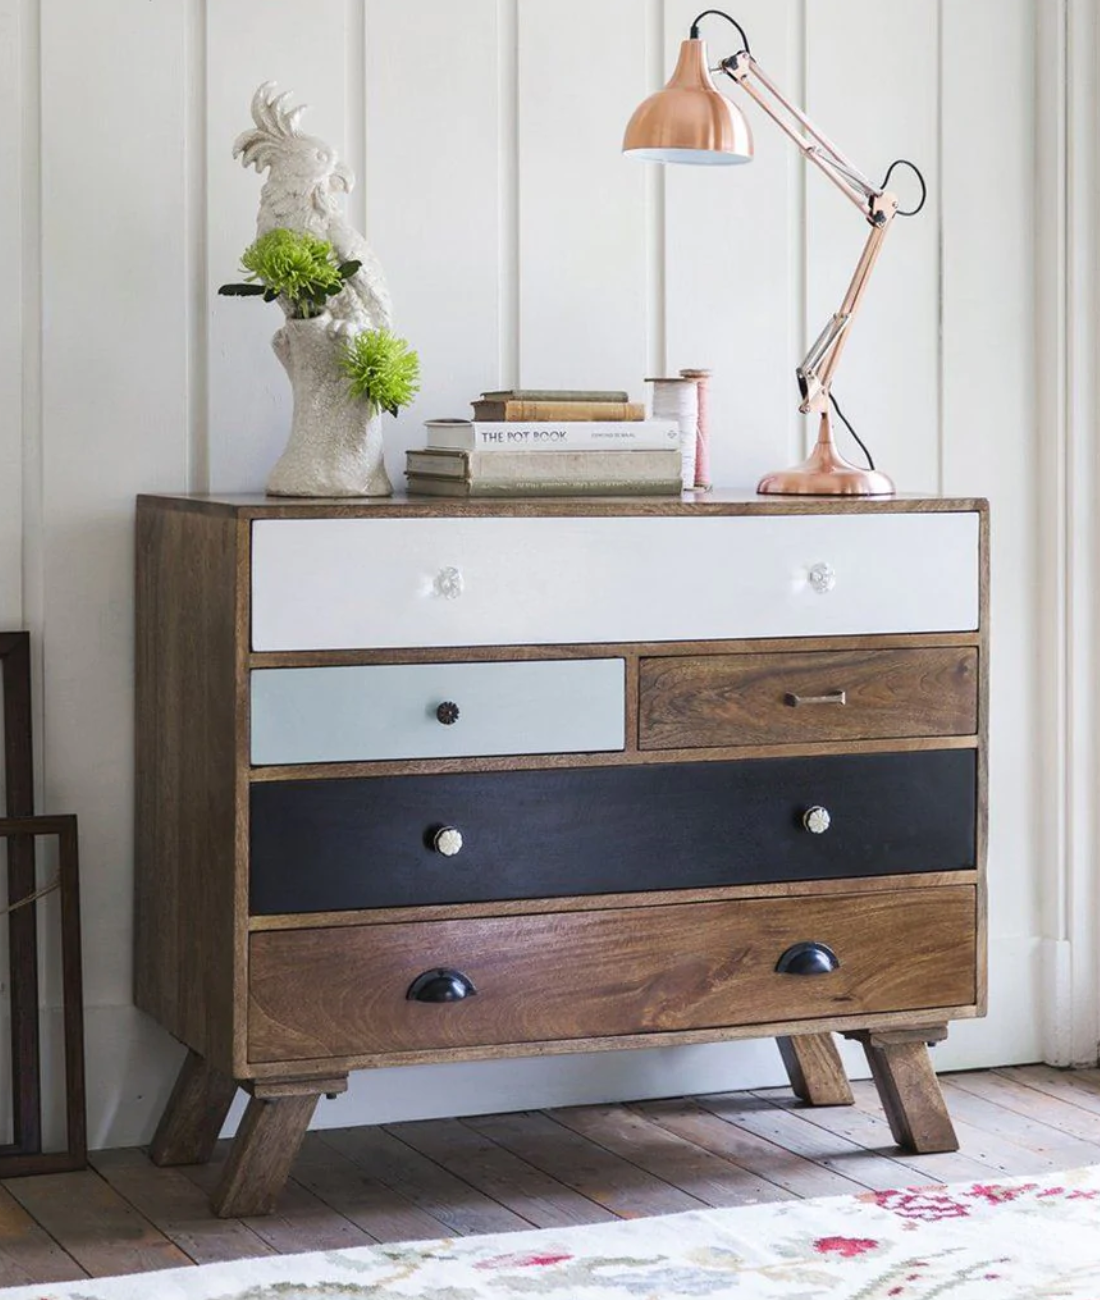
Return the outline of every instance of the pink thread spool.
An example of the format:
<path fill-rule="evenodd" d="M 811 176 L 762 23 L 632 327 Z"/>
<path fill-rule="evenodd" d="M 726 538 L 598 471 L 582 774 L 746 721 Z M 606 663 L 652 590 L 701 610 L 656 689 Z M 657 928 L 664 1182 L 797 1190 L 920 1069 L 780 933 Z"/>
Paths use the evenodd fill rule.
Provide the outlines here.
<path fill-rule="evenodd" d="M 682 368 L 679 373 L 682 377 L 695 380 L 697 387 L 697 429 L 694 489 L 703 491 L 711 489 L 709 462 L 709 404 L 708 381 L 712 371 L 707 369 Z"/>

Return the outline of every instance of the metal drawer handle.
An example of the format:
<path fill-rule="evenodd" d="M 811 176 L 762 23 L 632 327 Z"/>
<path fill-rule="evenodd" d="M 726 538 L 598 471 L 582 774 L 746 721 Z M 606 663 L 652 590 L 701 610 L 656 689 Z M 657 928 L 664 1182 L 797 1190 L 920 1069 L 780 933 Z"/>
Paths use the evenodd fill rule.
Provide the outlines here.
<path fill-rule="evenodd" d="M 406 999 L 429 1003 L 441 1003 L 459 1001 L 477 994 L 477 990 L 470 979 L 457 970 L 446 968 L 436 968 L 422 973 L 412 983 L 407 991 Z"/>
<path fill-rule="evenodd" d="M 846 705 L 846 690 L 835 690 L 818 695 L 801 695 L 791 692 L 785 693 L 784 700 L 786 705 L 793 707 L 808 705 Z"/>
<path fill-rule="evenodd" d="M 460 709 L 457 703 L 450 701 L 443 701 L 438 706 L 436 710 L 436 718 L 441 724 L 449 726 L 454 724 L 460 717 Z"/>
<path fill-rule="evenodd" d="M 791 946 L 781 956 L 775 968 L 777 973 L 805 976 L 826 975 L 840 968 L 840 962 L 834 951 L 827 945 L 819 942 L 805 941 Z"/>

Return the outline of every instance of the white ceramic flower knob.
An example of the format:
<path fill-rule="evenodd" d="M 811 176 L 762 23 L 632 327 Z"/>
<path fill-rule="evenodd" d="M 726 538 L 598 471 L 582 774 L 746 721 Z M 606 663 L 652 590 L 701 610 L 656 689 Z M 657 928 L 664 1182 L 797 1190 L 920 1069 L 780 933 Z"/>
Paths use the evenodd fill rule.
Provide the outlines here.
<path fill-rule="evenodd" d="M 808 580 L 811 587 L 817 594 L 825 594 L 834 589 L 836 581 L 836 573 L 832 566 L 824 561 L 811 566 L 808 571 Z"/>
<path fill-rule="evenodd" d="M 447 566 L 439 571 L 436 577 L 434 585 L 436 593 L 444 598 L 453 600 L 461 596 L 464 588 L 464 581 L 460 570 L 453 566 Z"/>
<path fill-rule="evenodd" d="M 831 818 L 827 809 L 821 806 L 813 806 L 806 811 L 803 816 L 803 824 L 806 830 L 814 834 L 822 834 L 827 831 L 831 823 Z"/>
<path fill-rule="evenodd" d="M 461 832 L 455 827 L 445 827 L 436 832 L 433 841 L 434 848 L 441 854 L 445 856 L 453 856 L 459 853 L 463 845 L 463 838 Z"/>

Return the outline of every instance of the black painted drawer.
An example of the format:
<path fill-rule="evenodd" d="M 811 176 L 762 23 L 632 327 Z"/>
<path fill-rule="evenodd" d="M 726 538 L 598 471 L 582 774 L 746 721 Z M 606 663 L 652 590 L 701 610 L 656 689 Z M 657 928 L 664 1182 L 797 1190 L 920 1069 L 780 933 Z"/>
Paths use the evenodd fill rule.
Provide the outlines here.
<path fill-rule="evenodd" d="M 251 791 L 251 912 L 269 914 L 577 895 L 967 869 L 975 865 L 976 754 L 970 749 L 888 754 L 470 774 L 255 783 Z M 448 857 L 432 846 L 438 830 L 455 827 L 462 835 L 461 851 Z M 812 806 L 827 808 L 831 824 L 823 834 L 812 834 L 802 820 Z"/>

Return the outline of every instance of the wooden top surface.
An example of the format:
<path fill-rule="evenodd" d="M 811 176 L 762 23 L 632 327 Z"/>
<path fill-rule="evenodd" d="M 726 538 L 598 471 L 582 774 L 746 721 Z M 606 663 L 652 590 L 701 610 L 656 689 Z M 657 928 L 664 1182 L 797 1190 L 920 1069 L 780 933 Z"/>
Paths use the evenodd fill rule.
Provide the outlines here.
<path fill-rule="evenodd" d="M 381 518 L 531 516 L 662 516 L 823 514 L 988 511 L 985 499 L 912 496 L 901 495 L 889 498 L 760 496 L 748 490 L 718 489 L 703 493 L 685 493 L 678 497 L 587 497 L 442 498 L 397 494 L 384 498 L 285 498 L 254 494 L 183 494 L 138 496 L 139 506 L 232 515 L 244 518 L 377 517 Z"/>

